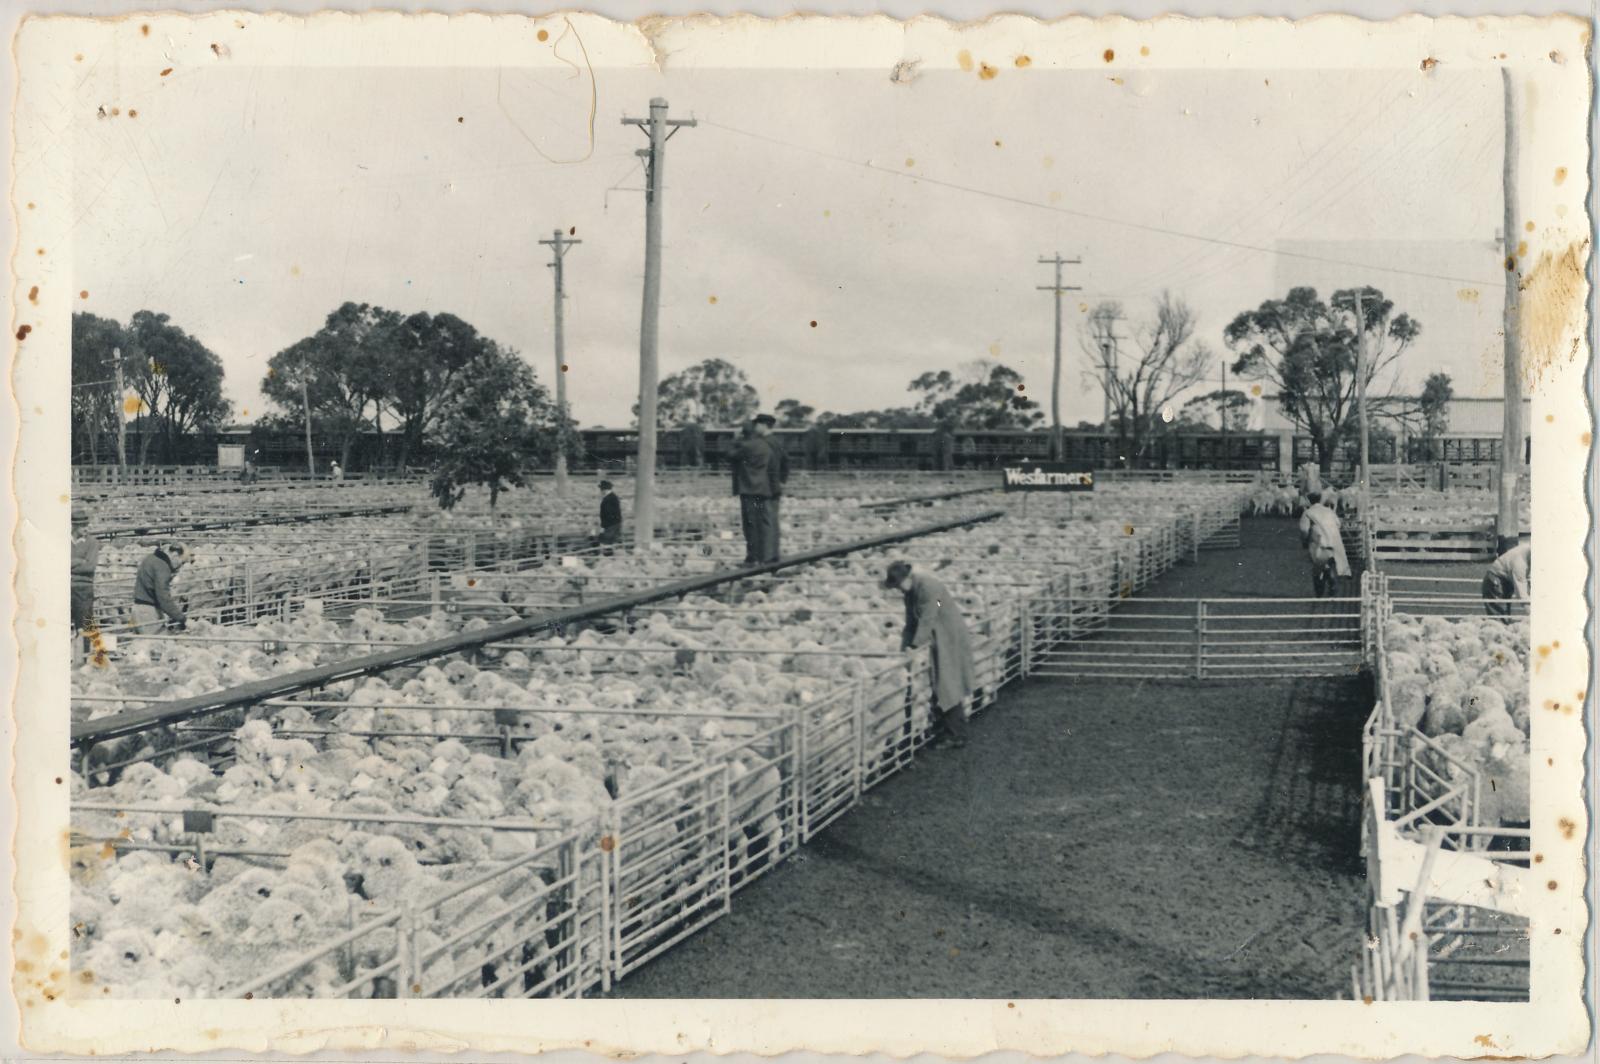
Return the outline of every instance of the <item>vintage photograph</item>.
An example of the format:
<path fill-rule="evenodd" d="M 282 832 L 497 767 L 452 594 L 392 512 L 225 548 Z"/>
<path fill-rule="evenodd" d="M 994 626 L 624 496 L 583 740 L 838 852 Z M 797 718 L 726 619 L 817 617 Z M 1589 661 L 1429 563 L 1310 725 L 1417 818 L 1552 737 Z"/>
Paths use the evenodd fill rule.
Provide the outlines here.
<path fill-rule="evenodd" d="M 18 365 L 52 347 L 48 499 L 71 543 L 52 546 L 54 697 L 17 710 L 56 718 L 50 799 L 65 813 L 58 983 L 40 993 L 74 1002 L 597 999 L 1190 1000 L 1533 1005 L 1568 993 L 1536 973 L 1588 932 L 1543 917 L 1557 892 L 1582 906 L 1577 851 L 1552 858 L 1555 744 L 1582 740 L 1582 632 L 1534 598 L 1532 544 L 1552 544 L 1540 578 L 1582 589 L 1582 425 L 1555 419 L 1583 406 L 1588 30 L 1557 20 L 1465 48 L 1356 63 L 1191 63 L 1161 26 L 1043 39 L 997 33 L 865 65 L 792 49 L 781 63 L 687 60 L 652 37 L 655 61 L 624 61 L 630 28 L 564 15 L 476 26 L 521 60 L 465 59 L 456 21 L 327 24 L 320 52 L 266 16 L 228 15 L 42 24 L 18 61 L 52 85 L 50 184 L 15 184 L 21 224 L 49 198 L 64 231 L 18 253 Z M 375 59 L 394 35 L 418 49 L 433 33 L 448 42 L 431 61 Z M 1557 373 L 1573 395 L 1546 406 Z"/>

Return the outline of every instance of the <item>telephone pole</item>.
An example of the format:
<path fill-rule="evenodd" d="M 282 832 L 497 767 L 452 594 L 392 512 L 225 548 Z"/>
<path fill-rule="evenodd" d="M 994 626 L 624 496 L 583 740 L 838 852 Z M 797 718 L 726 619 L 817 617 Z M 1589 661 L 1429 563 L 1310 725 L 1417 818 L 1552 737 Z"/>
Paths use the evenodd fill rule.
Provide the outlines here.
<path fill-rule="evenodd" d="M 308 380 L 303 374 L 300 381 L 304 413 L 306 449 L 308 464 L 308 473 L 314 480 L 315 476 L 315 464 L 312 438 L 311 411 L 309 403 Z"/>
<path fill-rule="evenodd" d="M 646 243 L 640 339 L 640 384 L 638 450 L 633 518 L 637 545 L 653 542 L 655 488 L 659 311 L 661 275 L 661 239 L 665 144 L 681 127 L 697 125 L 694 119 L 668 119 L 668 101 L 658 97 L 649 101 L 649 119 L 622 118 L 623 124 L 641 127 L 649 134 L 650 146 L 635 153 L 645 159 Z"/>
<path fill-rule="evenodd" d="M 1519 294 L 1522 272 L 1516 254 L 1517 235 L 1520 231 L 1517 187 L 1518 145 L 1515 125 L 1518 97 L 1511 71 L 1503 68 L 1504 118 L 1503 193 L 1505 261 L 1506 279 L 1503 314 L 1503 423 L 1496 531 L 1501 554 L 1516 545 L 1521 533 L 1517 486 L 1522 464 L 1523 426 Z"/>
<path fill-rule="evenodd" d="M 1228 452 L 1228 413 L 1229 397 L 1227 391 L 1227 362 L 1224 358 L 1221 363 L 1221 390 L 1219 394 L 1219 420 L 1222 449 L 1221 467 L 1224 471 L 1230 468 L 1230 456 Z"/>
<path fill-rule="evenodd" d="M 560 229 L 555 229 L 552 239 L 538 241 L 552 248 L 553 261 L 546 265 L 554 271 L 554 338 L 556 369 L 555 379 L 558 423 L 555 468 L 557 495 L 565 495 L 567 491 L 567 411 L 565 381 L 567 369 L 564 354 L 564 329 L 563 325 L 564 283 L 563 261 L 566 251 L 582 241 L 568 238 Z"/>
<path fill-rule="evenodd" d="M 1051 447 L 1051 460 L 1060 462 L 1064 456 L 1062 429 L 1060 418 L 1060 390 L 1062 370 L 1062 292 L 1081 290 L 1079 286 L 1063 286 L 1062 267 L 1068 264 L 1080 264 L 1082 259 L 1065 260 L 1057 253 L 1051 258 L 1039 257 L 1039 264 L 1054 265 L 1054 285 L 1036 287 L 1042 291 L 1054 292 L 1054 354 L 1051 396 L 1051 416 L 1052 422 Z"/>
<path fill-rule="evenodd" d="M 126 439 L 124 382 L 122 353 L 119 346 L 113 348 L 113 364 L 115 387 L 115 416 L 117 432 L 118 477 L 121 480 L 126 474 Z"/>
<path fill-rule="evenodd" d="M 1355 305 L 1357 356 L 1357 379 L 1360 449 L 1359 454 L 1360 468 L 1359 481 L 1362 515 L 1370 514 L 1369 469 L 1369 427 L 1367 397 L 1367 332 L 1362 288 L 1355 288 Z"/>

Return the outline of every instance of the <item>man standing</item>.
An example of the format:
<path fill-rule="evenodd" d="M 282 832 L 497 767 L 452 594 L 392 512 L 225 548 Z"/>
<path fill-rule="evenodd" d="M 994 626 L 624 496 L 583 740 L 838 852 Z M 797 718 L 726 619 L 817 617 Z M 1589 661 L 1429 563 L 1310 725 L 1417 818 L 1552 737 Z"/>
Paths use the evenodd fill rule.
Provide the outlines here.
<path fill-rule="evenodd" d="M 179 543 L 171 543 L 157 549 L 141 561 L 136 573 L 133 600 L 135 630 L 141 634 L 155 634 L 161 631 L 164 621 L 179 629 L 186 627 L 186 616 L 172 596 L 170 588 L 172 577 L 186 562 L 186 549 Z"/>
<path fill-rule="evenodd" d="M 752 428 L 748 435 L 741 438 L 733 447 L 730 458 L 734 494 L 740 498 L 742 530 L 746 545 L 745 565 L 757 564 L 765 560 L 770 540 L 770 506 L 772 491 L 769 472 L 772 464 L 771 450 L 767 441 Z"/>
<path fill-rule="evenodd" d="M 770 414 L 759 414 L 753 421 L 755 434 L 765 441 L 770 451 L 768 478 L 771 493 L 768 501 L 769 523 L 769 532 L 767 544 L 761 560 L 775 563 L 780 557 L 780 540 L 781 530 L 780 503 L 782 488 L 789 476 L 789 461 L 785 450 L 772 433 L 777 421 Z"/>
<path fill-rule="evenodd" d="M 94 613 L 94 581 L 100 546 L 89 531 L 90 516 L 87 511 L 75 509 L 72 514 L 70 582 L 70 617 L 73 630 L 79 636 L 87 635 L 96 629 Z"/>
<path fill-rule="evenodd" d="M 337 483 L 343 481 L 343 471 L 341 466 L 337 460 L 333 460 L 330 466 L 330 475 L 332 480 Z"/>
<path fill-rule="evenodd" d="M 623 516 L 620 501 L 614 490 L 613 484 L 608 480 L 598 482 L 601 493 L 600 512 L 601 531 L 599 537 L 599 543 L 604 546 L 614 545 L 621 541 Z"/>
<path fill-rule="evenodd" d="M 1338 587 L 1338 578 L 1351 576 L 1351 572 L 1344 546 L 1338 516 L 1322 500 L 1321 492 L 1313 489 L 1307 497 L 1311 505 L 1304 511 L 1299 523 L 1302 541 L 1311 559 L 1314 595 L 1319 598 L 1335 595 Z"/>
<path fill-rule="evenodd" d="M 976 672 L 970 638 L 957 602 L 944 583 L 931 576 L 914 572 L 910 562 L 896 561 L 889 566 L 884 583 L 885 589 L 898 589 L 904 593 L 906 622 L 902 637 L 902 650 L 930 647 L 933 676 L 933 705 L 938 747 L 959 748 L 966 743 L 966 723 L 964 703 L 976 686 Z"/>
<path fill-rule="evenodd" d="M 1510 599 L 1528 601 L 1531 597 L 1531 543 L 1522 543 L 1498 557 L 1486 571 L 1481 587 L 1486 613 L 1493 617 L 1509 617 L 1511 613 Z"/>

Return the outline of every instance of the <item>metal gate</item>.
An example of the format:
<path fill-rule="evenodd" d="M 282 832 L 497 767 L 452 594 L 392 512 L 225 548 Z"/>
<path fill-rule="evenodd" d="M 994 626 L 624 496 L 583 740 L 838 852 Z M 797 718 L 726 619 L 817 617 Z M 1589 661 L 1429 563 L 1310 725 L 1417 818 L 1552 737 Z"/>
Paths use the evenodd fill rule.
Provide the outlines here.
<path fill-rule="evenodd" d="M 1120 602 L 1113 608 L 1087 611 L 1072 603 L 1058 616 L 1036 616 L 1028 627 L 1033 639 L 1029 655 L 1031 675 L 1078 678 L 1231 680 L 1355 674 L 1364 664 L 1361 598 L 1182 599 L 1141 597 Z"/>

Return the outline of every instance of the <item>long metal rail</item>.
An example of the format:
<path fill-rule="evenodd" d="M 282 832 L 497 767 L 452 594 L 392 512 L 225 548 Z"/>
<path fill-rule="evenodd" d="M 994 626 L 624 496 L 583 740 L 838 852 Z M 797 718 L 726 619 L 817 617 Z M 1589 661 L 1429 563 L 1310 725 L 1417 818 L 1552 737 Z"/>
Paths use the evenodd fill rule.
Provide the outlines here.
<path fill-rule="evenodd" d="M 302 670 L 195 697 L 155 704 L 72 725 L 70 746 L 79 748 L 186 720 L 322 687 L 330 684 L 610 614 L 659 601 L 700 592 L 739 579 L 768 574 L 823 560 L 993 520 L 1003 516 L 1003 511 L 990 511 L 797 554 L 770 563 L 716 572 L 535 617 L 500 624 L 402 648 Z"/>
<path fill-rule="evenodd" d="M 379 506 L 357 507 L 334 510 L 301 512 L 292 514 L 265 514 L 192 521 L 183 521 L 93 530 L 95 538 L 104 540 L 174 534 L 184 532 L 218 531 L 261 526 L 300 524 L 331 519 L 386 515 L 410 512 L 414 507 L 411 503 Z"/>
<path fill-rule="evenodd" d="M 1002 486 L 996 483 L 982 487 L 956 490 L 940 493 L 881 501 L 862 504 L 863 509 L 872 510 L 883 509 L 943 501 L 978 494 L 990 493 L 1002 490 Z"/>

